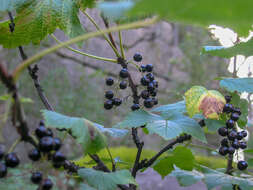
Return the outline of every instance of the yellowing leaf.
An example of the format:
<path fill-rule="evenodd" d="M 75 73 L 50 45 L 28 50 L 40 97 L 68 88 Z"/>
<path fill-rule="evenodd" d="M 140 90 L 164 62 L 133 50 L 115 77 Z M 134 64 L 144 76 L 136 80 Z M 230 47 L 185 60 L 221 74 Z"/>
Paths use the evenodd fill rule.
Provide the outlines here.
<path fill-rule="evenodd" d="M 219 115 L 222 111 L 225 103 L 225 100 L 222 94 L 217 91 L 213 90 L 208 90 L 205 88 L 201 86 L 193 86 L 192 88 L 188 90 L 185 94 L 186 104 L 186 108 L 188 113 L 190 117 L 192 117 L 196 114 L 201 113 L 207 118 L 213 119 L 217 119 L 219 118 L 218 113 Z"/>

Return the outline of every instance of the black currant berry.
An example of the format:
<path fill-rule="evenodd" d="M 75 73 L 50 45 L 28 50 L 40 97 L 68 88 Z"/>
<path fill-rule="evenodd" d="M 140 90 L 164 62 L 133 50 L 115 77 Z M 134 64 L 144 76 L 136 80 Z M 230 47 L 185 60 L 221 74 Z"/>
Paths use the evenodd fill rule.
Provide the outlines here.
<path fill-rule="evenodd" d="M 203 119 L 198 122 L 198 123 L 201 127 L 205 127 L 206 123 L 205 125 L 205 120 Z"/>
<path fill-rule="evenodd" d="M 150 80 L 145 76 L 144 75 L 141 79 L 141 83 L 143 86 L 147 86 L 150 82 Z"/>
<path fill-rule="evenodd" d="M 141 65 L 140 68 L 141 71 L 144 72 L 146 71 L 146 66 L 145 65 Z"/>
<path fill-rule="evenodd" d="M 237 135 L 237 132 L 232 130 L 232 132 L 231 130 L 228 134 L 228 139 L 232 141 L 236 139 Z"/>
<path fill-rule="evenodd" d="M 55 151 L 55 155 L 54 153 L 52 160 L 53 158 L 53 162 L 62 162 L 66 160 L 66 158 L 64 154 L 58 151 L 56 153 Z"/>
<path fill-rule="evenodd" d="M 44 179 L 41 184 L 41 190 L 50 190 L 53 186 L 53 184 L 51 180 L 49 179 Z"/>
<path fill-rule="evenodd" d="M 61 148 L 62 144 L 61 140 L 59 138 L 55 138 L 53 139 L 54 143 L 53 146 L 53 150 L 57 151 Z"/>
<path fill-rule="evenodd" d="M 45 136 L 48 136 L 53 137 L 53 131 L 49 128 L 47 128 L 47 135 Z"/>
<path fill-rule="evenodd" d="M 230 154 L 234 154 L 235 150 L 235 148 L 233 147 L 229 147 L 228 150 L 229 155 Z"/>
<path fill-rule="evenodd" d="M 17 155 L 17 154 L 12 152 L 12 153 L 7 154 L 5 157 L 5 163 L 7 167 L 9 167 L 13 168 L 19 165 L 20 161 Z"/>
<path fill-rule="evenodd" d="M 219 152 L 222 156 L 225 156 L 228 152 L 228 147 L 224 147 L 226 146 L 222 147 L 224 146 L 220 147 Z"/>
<path fill-rule="evenodd" d="M 153 74 L 151 73 L 149 73 L 145 76 L 151 81 L 153 81 L 155 79 Z"/>
<path fill-rule="evenodd" d="M 113 104 L 116 106 L 120 106 L 122 104 L 122 100 L 118 98 L 114 98 L 113 100 Z"/>
<path fill-rule="evenodd" d="M 227 128 L 232 129 L 234 127 L 235 123 L 232 119 L 228 119 L 230 120 L 227 120 L 226 125 Z"/>
<path fill-rule="evenodd" d="M 127 87 L 127 82 L 125 81 L 121 81 L 119 85 L 120 89 L 126 89 Z"/>
<path fill-rule="evenodd" d="M 153 65 L 151 64 L 147 64 L 146 67 L 146 71 L 148 72 L 152 72 L 153 68 Z"/>
<path fill-rule="evenodd" d="M 128 70 L 125 68 L 124 68 L 120 71 L 119 76 L 122 78 L 127 78 L 128 76 Z"/>
<path fill-rule="evenodd" d="M 104 103 L 104 108 L 108 110 L 112 108 L 113 106 L 113 101 L 111 100 L 106 100 Z"/>
<path fill-rule="evenodd" d="M 53 150 L 54 146 L 54 141 L 52 137 L 48 136 L 41 138 L 39 142 L 39 150 L 42 152 L 49 152 Z"/>
<path fill-rule="evenodd" d="M 47 136 L 48 132 L 47 133 L 47 128 L 41 125 L 37 128 L 36 127 L 35 133 L 36 135 L 39 139 L 43 137 Z"/>
<path fill-rule="evenodd" d="M 228 104 L 228 103 L 224 105 L 223 111 L 224 113 L 228 113 L 232 112 L 233 108 L 232 104 Z"/>
<path fill-rule="evenodd" d="M 144 100 L 144 106 L 147 108 L 152 108 L 154 103 L 153 102 L 151 98 L 148 98 Z"/>
<path fill-rule="evenodd" d="M 232 98 L 232 96 L 228 95 L 225 96 L 226 103 L 230 103 Z"/>
<path fill-rule="evenodd" d="M 242 140 L 244 137 L 242 132 L 237 132 L 237 138 L 238 140 Z"/>
<path fill-rule="evenodd" d="M 135 53 L 133 57 L 134 61 L 139 62 L 143 61 L 142 60 L 142 55 L 139 53 Z"/>
<path fill-rule="evenodd" d="M 7 168 L 5 164 L 4 163 L 0 163 L 0 178 L 2 178 L 6 176 L 7 174 Z"/>
<path fill-rule="evenodd" d="M 220 136 L 227 136 L 228 134 L 228 129 L 224 127 L 222 127 L 218 129 L 218 132 Z"/>
<path fill-rule="evenodd" d="M 230 118 L 234 121 L 237 121 L 239 118 L 240 117 L 238 113 L 232 113 Z"/>
<path fill-rule="evenodd" d="M 246 149 L 247 147 L 247 143 L 243 141 L 241 142 L 239 142 L 239 147 L 242 149 Z"/>
<path fill-rule="evenodd" d="M 225 146 L 228 147 L 229 146 L 229 142 L 227 138 L 223 138 L 225 139 L 222 139 L 221 144 L 221 146 Z"/>
<path fill-rule="evenodd" d="M 4 157 L 4 153 L 5 153 L 4 149 L 1 145 L 0 148 L 0 160 Z"/>
<path fill-rule="evenodd" d="M 138 104 L 134 104 L 131 106 L 131 110 L 134 111 L 140 109 L 140 105 Z"/>
<path fill-rule="evenodd" d="M 151 82 L 150 82 L 147 87 L 147 88 L 149 92 L 153 92 L 155 89 L 154 84 Z"/>
<path fill-rule="evenodd" d="M 241 131 L 241 132 L 243 136 L 243 137 L 247 137 L 247 131 Z"/>
<path fill-rule="evenodd" d="M 157 89 L 154 89 L 150 94 L 151 96 L 155 97 L 157 94 Z"/>
<path fill-rule="evenodd" d="M 106 85 L 111 86 L 114 84 L 114 81 L 112 77 L 108 77 L 107 79 L 106 77 Z"/>
<path fill-rule="evenodd" d="M 235 113 L 237 113 L 240 117 L 241 113 L 240 108 L 233 108 L 232 112 Z"/>
<path fill-rule="evenodd" d="M 105 92 L 105 97 L 108 99 L 112 99 L 114 95 L 113 91 L 110 90 Z"/>
<path fill-rule="evenodd" d="M 32 161 L 38 161 L 41 157 L 40 151 L 39 150 L 35 148 L 36 149 L 31 149 L 33 150 L 29 151 L 28 156 Z"/>
<path fill-rule="evenodd" d="M 231 145 L 232 145 L 233 148 L 238 149 L 240 148 L 240 144 L 238 140 L 234 140 Z"/>
<path fill-rule="evenodd" d="M 31 177 L 31 181 L 35 184 L 39 184 L 42 180 L 43 176 L 41 172 L 33 172 Z"/>
<path fill-rule="evenodd" d="M 141 93 L 141 97 L 144 99 L 150 98 L 149 97 L 149 92 L 147 90 L 143 90 Z"/>
<path fill-rule="evenodd" d="M 237 163 L 237 167 L 239 170 L 243 170 L 247 169 L 248 165 L 246 161 L 240 161 Z"/>
<path fill-rule="evenodd" d="M 45 124 L 43 120 L 40 120 L 39 125 L 40 126 L 44 126 L 45 128 Z"/>
<path fill-rule="evenodd" d="M 152 98 L 153 104 L 156 105 L 158 104 L 158 99 L 156 98 Z"/>
<path fill-rule="evenodd" d="M 152 81 L 156 89 L 157 87 L 158 89 L 158 81 L 154 80 Z"/>

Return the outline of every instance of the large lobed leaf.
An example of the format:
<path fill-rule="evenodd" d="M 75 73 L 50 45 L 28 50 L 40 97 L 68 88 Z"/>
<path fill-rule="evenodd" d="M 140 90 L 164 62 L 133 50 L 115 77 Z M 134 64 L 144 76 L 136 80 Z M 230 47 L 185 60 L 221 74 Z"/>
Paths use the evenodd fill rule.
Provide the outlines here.
<path fill-rule="evenodd" d="M 62 30 L 71 38 L 79 35 L 85 32 L 84 31 L 78 18 L 79 8 L 84 6 L 85 0 L 46 0 L 34 0 L 22 5 L 22 8 L 17 8 L 17 14 L 14 21 L 15 23 L 15 30 L 12 34 L 10 31 L 9 26 L 10 21 L 7 21 L 0 23 L 0 44 L 7 48 L 13 48 L 21 45 L 25 45 L 31 43 L 37 44 L 47 36 L 47 35 L 52 33 L 58 28 Z"/>
<path fill-rule="evenodd" d="M 238 92 L 242 93 L 245 92 L 249 93 L 253 93 L 253 78 L 224 78 L 220 80 L 220 86 L 230 92 Z"/>
<path fill-rule="evenodd" d="M 9 11 L 15 10 L 26 4 L 30 3 L 33 0 L 1 0 L 0 3 L 0 12 Z"/>
<path fill-rule="evenodd" d="M 253 3 L 251 0 L 237 1 L 233 1 L 233 3 L 229 0 L 204 0 L 176 0 L 178 1 L 170 0 L 140 0 L 136 5 L 132 11 L 132 15 L 147 14 L 157 14 L 164 18 L 168 19 L 169 21 L 190 24 L 200 25 L 206 27 L 212 24 L 218 25 L 231 28 L 241 35 L 247 36 L 251 28 L 252 30 L 252 21 L 253 13 L 251 9 Z"/>
<path fill-rule="evenodd" d="M 108 173 L 103 172 L 88 168 L 86 168 L 78 170 L 78 175 L 86 180 L 88 184 L 92 187 L 96 188 L 98 190 L 115 190 L 117 187 L 117 185 L 130 184 L 137 184 L 135 180 L 131 175 L 131 173 L 127 170 L 122 170 L 114 172 Z"/>

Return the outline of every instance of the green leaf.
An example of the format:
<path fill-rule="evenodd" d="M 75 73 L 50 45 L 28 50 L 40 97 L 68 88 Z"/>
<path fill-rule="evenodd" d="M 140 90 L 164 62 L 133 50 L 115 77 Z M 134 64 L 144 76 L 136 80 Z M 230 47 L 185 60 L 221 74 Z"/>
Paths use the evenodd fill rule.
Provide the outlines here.
<path fill-rule="evenodd" d="M 43 115 L 45 122 L 46 126 L 62 129 L 66 129 L 70 130 L 72 135 L 76 140 L 79 144 L 81 144 L 85 153 L 94 153 L 102 149 L 106 146 L 106 139 L 104 135 L 100 132 L 97 129 L 92 122 L 88 120 L 83 118 L 71 117 L 67 116 L 51 111 L 46 110 L 42 110 Z"/>
<path fill-rule="evenodd" d="M 232 3 L 228 0 L 218 1 L 220 0 L 205 0 L 207 1 L 199 0 L 187 0 L 189 1 L 181 0 L 176 1 L 172 0 L 155 0 L 140 0 L 136 5 L 132 11 L 132 15 L 149 14 L 157 14 L 164 18 L 165 18 L 172 22 L 178 22 L 188 24 L 193 24 L 206 27 L 212 24 L 228 27 L 232 29 L 241 35 L 246 36 L 249 34 L 249 30 L 252 29 L 252 21 L 253 13 L 251 9 L 253 5 L 252 0 L 236 1 Z"/>
<path fill-rule="evenodd" d="M 238 92 L 243 93 L 241 92 L 253 93 L 253 78 L 223 78 L 220 82 L 220 86 L 230 92 Z"/>
<path fill-rule="evenodd" d="M 9 101 L 7 100 L 12 99 L 12 95 L 10 94 L 5 94 L 0 96 L 0 101 Z"/>
<path fill-rule="evenodd" d="M 158 172 L 162 177 L 163 178 L 173 171 L 175 165 L 181 169 L 187 170 L 191 171 L 193 169 L 195 161 L 195 159 L 190 149 L 187 148 L 183 146 L 178 146 L 173 150 L 173 154 L 169 156 L 162 159 L 153 166 L 154 170 Z"/>
<path fill-rule="evenodd" d="M 103 172 L 88 168 L 86 168 L 78 170 L 78 175 L 86 180 L 89 185 L 99 190 L 113 190 L 117 188 L 117 185 L 122 184 L 137 184 L 135 180 L 131 175 L 131 173 L 127 170 L 122 170 L 114 172 L 108 173 Z"/>
<path fill-rule="evenodd" d="M 9 11 L 15 10 L 26 4 L 30 3 L 33 0 L 1 0 L 0 3 L 0 12 Z"/>
<path fill-rule="evenodd" d="M 78 0 L 61 0 L 63 1 L 55 0 L 35 0 L 28 5 L 17 11 L 17 15 L 14 20 L 15 24 L 15 30 L 12 34 L 10 31 L 9 26 L 10 21 L 7 21 L 0 23 L 0 43 L 6 48 L 13 48 L 17 47 L 21 45 L 26 45 L 30 43 L 38 44 L 42 40 L 49 34 L 53 33 L 58 27 L 66 33 L 70 38 L 77 36 L 85 32 L 83 30 L 78 17 L 79 9 L 79 5 Z"/>
<path fill-rule="evenodd" d="M 253 39 L 250 39 L 250 40 L 246 42 L 242 42 L 237 44 L 232 47 L 227 48 L 220 46 L 206 46 L 202 49 L 202 53 L 211 54 L 209 55 L 217 56 L 225 58 L 229 58 L 233 57 L 237 55 L 243 55 L 247 57 L 253 55 L 252 49 L 253 43 Z"/>
<path fill-rule="evenodd" d="M 214 132 L 218 132 L 217 131 L 220 127 L 225 126 L 225 122 L 222 120 L 205 119 L 205 123 L 208 129 L 208 131 Z"/>
<path fill-rule="evenodd" d="M 253 166 L 253 158 L 247 160 L 248 166 L 252 168 Z"/>
<path fill-rule="evenodd" d="M 100 132 L 108 134 L 112 137 L 119 138 L 124 137 L 128 132 L 128 130 L 122 129 L 110 128 L 106 128 L 103 126 L 99 124 L 95 123 L 93 123 L 94 125 Z"/>
<path fill-rule="evenodd" d="M 93 188 L 86 184 L 81 184 L 80 186 L 80 190 L 97 190 Z"/>

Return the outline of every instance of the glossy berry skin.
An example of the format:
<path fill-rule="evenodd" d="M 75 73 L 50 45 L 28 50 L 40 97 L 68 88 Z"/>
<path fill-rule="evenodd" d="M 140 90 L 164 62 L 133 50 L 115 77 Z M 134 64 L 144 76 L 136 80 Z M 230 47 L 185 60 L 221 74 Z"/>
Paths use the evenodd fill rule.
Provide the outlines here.
<path fill-rule="evenodd" d="M 141 65 L 140 68 L 141 72 L 145 72 L 146 70 L 146 66 L 145 65 Z"/>
<path fill-rule="evenodd" d="M 242 140 L 244 137 L 242 132 L 237 132 L 237 138 L 238 140 Z"/>
<path fill-rule="evenodd" d="M 240 148 L 240 144 L 238 140 L 236 140 L 231 143 L 233 144 L 231 144 L 233 148 L 238 149 Z"/>
<path fill-rule="evenodd" d="M 151 96 L 155 97 L 157 94 L 157 89 L 154 89 L 150 94 Z"/>
<path fill-rule="evenodd" d="M 147 108 L 152 108 L 153 106 L 153 102 L 151 98 L 148 98 L 144 100 L 144 106 Z"/>
<path fill-rule="evenodd" d="M 145 76 L 144 75 L 141 79 L 141 83 L 143 86 L 147 86 L 150 82 L 150 80 Z"/>
<path fill-rule="evenodd" d="M 237 163 L 237 167 L 239 170 L 243 170 L 247 169 L 248 165 L 246 161 L 240 161 Z"/>
<path fill-rule="evenodd" d="M 232 147 L 228 147 L 228 153 L 230 154 L 234 154 L 235 150 L 236 149 Z"/>
<path fill-rule="evenodd" d="M 48 135 L 47 128 L 41 125 L 37 128 L 36 127 L 35 133 L 36 135 L 39 139 Z"/>
<path fill-rule="evenodd" d="M 227 120 L 226 125 L 227 128 L 232 129 L 234 127 L 235 123 L 232 119 L 228 119 L 230 120 Z"/>
<path fill-rule="evenodd" d="M 231 130 L 228 134 L 228 139 L 231 140 L 235 140 L 237 136 L 237 132 L 232 130 L 232 132 Z"/>
<path fill-rule="evenodd" d="M 12 152 L 12 153 L 7 154 L 5 157 L 5 163 L 7 167 L 15 168 L 15 167 L 19 165 L 20 161 L 17 155 L 17 154 Z"/>
<path fill-rule="evenodd" d="M 145 76 L 151 81 L 153 81 L 155 79 L 153 74 L 151 73 L 149 73 Z"/>
<path fill-rule="evenodd" d="M 225 139 L 222 139 L 221 144 L 221 146 L 225 146 L 228 147 L 229 146 L 229 142 L 227 138 L 223 138 Z"/>
<path fill-rule="evenodd" d="M 128 70 L 125 68 L 124 68 L 120 71 L 119 76 L 122 78 L 127 78 L 128 76 Z"/>
<path fill-rule="evenodd" d="M 144 99 L 150 98 L 149 97 L 149 92 L 147 90 L 143 90 L 141 93 L 141 97 Z"/>
<path fill-rule="evenodd" d="M 44 179 L 41 183 L 41 190 L 50 190 L 53 186 L 53 184 L 51 180 L 49 179 Z"/>
<path fill-rule="evenodd" d="M 53 162 L 62 162 L 66 160 L 66 158 L 64 154 L 58 151 L 56 153 L 55 151 L 55 155 L 54 153 L 52 160 L 53 158 Z"/>
<path fill-rule="evenodd" d="M 39 144 L 39 150 L 42 152 L 49 152 L 53 150 L 54 146 L 54 141 L 52 137 L 48 136 L 46 137 L 42 137 L 44 138 L 40 139 Z"/>
<path fill-rule="evenodd" d="M 247 143 L 242 141 L 242 142 L 239 143 L 239 147 L 242 149 L 246 149 L 247 147 Z"/>
<path fill-rule="evenodd" d="M 41 157 L 40 151 L 37 149 L 31 149 L 33 150 L 29 151 L 28 156 L 32 161 L 38 161 Z"/>
<path fill-rule="evenodd" d="M 122 100 L 118 98 L 114 98 L 113 100 L 113 104 L 116 106 L 120 106 L 122 104 Z"/>
<path fill-rule="evenodd" d="M 225 156 L 228 152 L 228 147 L 220 147 L 219 152 L 222 156 Z"/>
<path fill-rule="evenodd" d="M 155 89 L 154 84 L 151 82 L 150 82 L 147 87 L 148 91 L 152 93 Z"/>
<path fill-rule="evenodd" d="M 152 81 L 156 89 L 157 87 L 158 89 L 158 81 L 154 80 Z"/>
<path fill-rule="evenodd" d="M 112 77 L 108 77 L 107 79 L 106 77 L 106 85 L 108 86 L 112 86 L 114 83 L 114 81 Z"/>
<path fill-rule="evenodd" d="M 105 98 L 110 99 L 112 99 L 114 95 L 114 93 L 110 90 L 108 91 L 106 91 L 105 94 Z"/>
<path fill-rule="evenodd" d="M 139 62 L 143 61 L 142 60 L 142 55 L 139 53 L 135 53 L 133 57 L 134 61 Z"/>
<path fill-rule="evenodd" d="M 232 96 L 228 95 L 225 96 L 226 103 L 230 103 L 232 98 Z"/>
<path fill-rule="evenodd" d="M 4 152 L 5 154 L 4 149 L 4 148 L 0 146 L 0 161 L 4 156 Z"/>
<path fill-rule="evenodd" d="M 126 89 L 127 87 L 127 82 L 125 81 L 121 81 L 119 85 L 120 89 Z"/>
<path fill-rule="evenodd" d="M 132 112 L 133 111 L 137 111 L 136 110 L 140 109 L 140 105 L 138 104 L 133 104 L 131 107 Z"/>
<path fill-rule="evenodd" d="M 228 104 L 228 103 L 224 105 L 223 111 L 224 113 L 228 113 L 232 112 L 233 108 L 232 104 Z"/>
<path fill-rule="evenodd" d="M 35 184 L 39 184 L 42 180 L 43 176 L 41 172 L 33 172 L 31 177 L 31 181 Z"/>
<path fill-rule="evenodd" d="M 108 110 L 112 108 L 113 106 L 113 101 L 111 100 L 106 100 L 104 103 L 104 108 Z"/>
<path fill-rule="evenodd" d="M 235 113 L 237 113 L 240 117 L 241 113 L 240 108 L 233 108 L 232 112 Z"/>
<path fill-rule="evenodd" d="M 158 99 L 156 98 L 152 98 L 153 104 L 156 105 L 158 104 Z"/>
<path fill-rule="evenodd" d="M 218 132 L 220 136 L 227 136 L 228 134 L 228 129 L 224 127 L 222 127 L 218 129 Z"/>
<path fill-rule="evenodd" d="M 146 71 L 148 72 L 152 72 L 153 68 L 153 65 L 151 64 L 147 64 L 146 67 Z"/>
<path fill-rule="evenodd" d="M 232 113 L 230 118 L 234 121 L 237 121 L 239 118 L 240 117 L 238 113 Z"/>
<path fill-rule="evenodd" d="M 241 132 L 243 136 L 243 137 L 247 137 L 247 131 L 241 131 Z"/>
<path fill-rule="evenodd" d="M 45 136 L 48 136 L 53 137 L 53 131 L 49 128 L 47 128 L 47 135 Z"/>
<path fill-rule="evenodd" d="M 54 143 L 53 148 L 53 150 L 57 151 L 61 148 L 62 144 L 61 140 L 58 138 L 53 138 Z"/>
<path fill-rule="evenodd" d="M 7 168 L 5 164 L 4 163 L 0 163 L 0 178 L 2 178 L 6 176 L 7 174 Z"/>
<path fill-rule="evenodd" d="M 198 122 L 198 123 L 200 126 L 201 127 L 205 127 L 206 123 L 205 125 L 205 120 L 203 119 Z"/>

